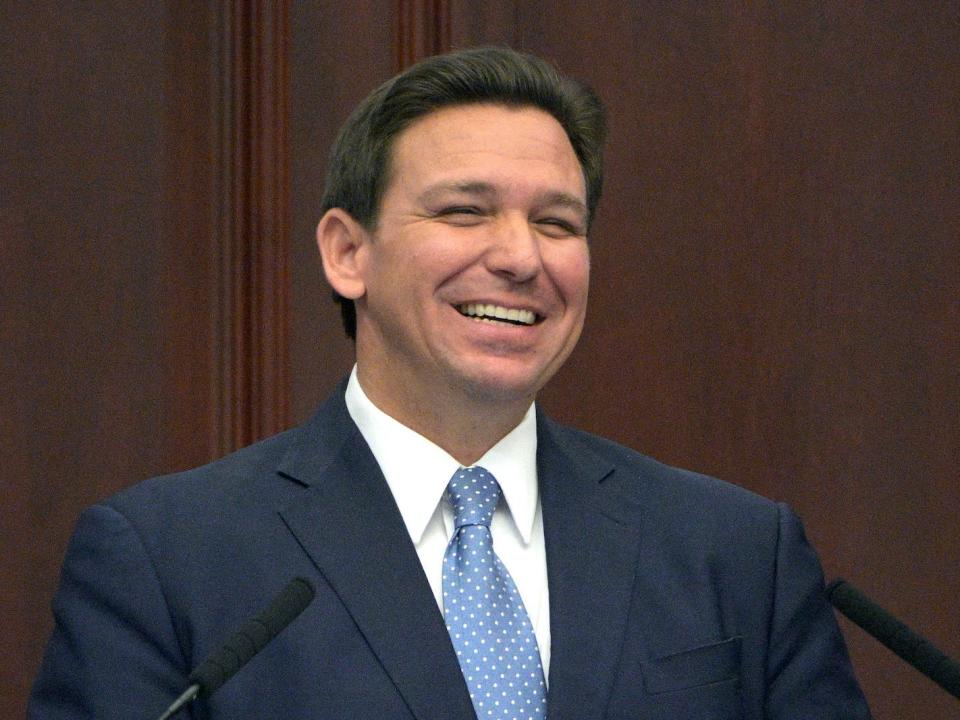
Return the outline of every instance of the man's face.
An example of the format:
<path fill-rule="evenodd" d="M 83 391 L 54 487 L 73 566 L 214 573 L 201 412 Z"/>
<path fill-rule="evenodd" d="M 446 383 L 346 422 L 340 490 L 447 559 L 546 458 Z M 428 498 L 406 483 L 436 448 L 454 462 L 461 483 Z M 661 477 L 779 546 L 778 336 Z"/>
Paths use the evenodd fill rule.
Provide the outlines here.
<path fill-rule="evenodd" d="M 362 383 L 374 399 L 390 404 L 384 392 L 407 404 L 451 397 L 527 403 L 565 361 L 580 336 L 587 302 L 589 271 L 584 178 L 579 162 L 562 127 L 552 116 L 538 109 L 466 104 L 442 109 L 417 120 L 395 139 L 377 226 L 358 255 L 366 293 L 358 299 L 358 367 Z"/>

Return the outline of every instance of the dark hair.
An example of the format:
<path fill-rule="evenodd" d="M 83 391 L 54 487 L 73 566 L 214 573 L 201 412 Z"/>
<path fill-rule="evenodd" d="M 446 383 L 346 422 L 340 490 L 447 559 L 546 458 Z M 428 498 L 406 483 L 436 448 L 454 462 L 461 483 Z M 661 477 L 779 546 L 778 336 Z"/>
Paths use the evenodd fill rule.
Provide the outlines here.
<path fill-rule="evenodd" d="M 552 65 L 534 56 L 499 47 L 469 49 L 427 58 L 384 83 L 363 100 L 344 124 L 331 151 L 322 206 L 323 213 L 334 207 L 342 208 L 370 231 L 376 226 L 380 203 L 390 175 L 390 154 L 395 137 L 417 119 L 446 106 L 481 103 L 536 107 L 551 114 L 563 127 L 579 160 L 585 178 L 588 220 L 592 220 L 603 187 L 602 148 L 605 133 L 604 111 L 600 100 L 590 88 L 575 80 L 561 76 Z M 356 317 L 354 302 L 333 294 L 340 304 L 347 336 L 355 339 Z"/>

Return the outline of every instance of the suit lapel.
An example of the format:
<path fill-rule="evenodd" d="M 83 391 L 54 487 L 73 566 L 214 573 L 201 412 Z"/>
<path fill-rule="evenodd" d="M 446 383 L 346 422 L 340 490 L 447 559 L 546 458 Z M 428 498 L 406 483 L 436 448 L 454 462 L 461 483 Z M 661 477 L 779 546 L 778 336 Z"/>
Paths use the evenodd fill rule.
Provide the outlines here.
<path fill-rule="evenodd" d="M 395 501 L 373 456 L 347 412 L 341 391 L 328 401 L 312 422 L 303 428 L 302 440 L 293 444 L 279 472 L 312 487 L 303 502 L 281 510 L 281 516 L 350 613 L 374 653 L 416 718 L 473 717 L 473 707 L 443 620 Z"/>
<path fill-rule="evenodd" d="M 284 521 L 339 597 L 416 718 L 474 717 L 469 695 L 441 615 L 394 500 L 376 462 L 346 410 L 341 389 L 297 434 L 278 472 L 311 488 L 300 503 L 280 510 Z M 538 463 L 550 594 L 551 644 L 548 708 L 550 720 L 602 718 L 613 684 L 634 582 L 640 530 L 621 520 L 623 499 L 603 482 L 615 469 L 590 453 L 560 444 L 554 424 L 540 416 L 538 420 Z"/>
<path fill-rule="evenodd" d="M 552 720 L 572 719 L 583 720 L 602 717 L 611 691 L 624 634 L 635 576 L 639 546 L 639 530 L 620 520 L 622 499 L 603 480 L 614 472 L 614 468 L 586 451 L 561 447 L 556 437 L 557 427 L 540 416 L 538 426 L 538 462 L 549 582 L 551 638 L 551 664 L 549 674 L 548 717 Z"/>

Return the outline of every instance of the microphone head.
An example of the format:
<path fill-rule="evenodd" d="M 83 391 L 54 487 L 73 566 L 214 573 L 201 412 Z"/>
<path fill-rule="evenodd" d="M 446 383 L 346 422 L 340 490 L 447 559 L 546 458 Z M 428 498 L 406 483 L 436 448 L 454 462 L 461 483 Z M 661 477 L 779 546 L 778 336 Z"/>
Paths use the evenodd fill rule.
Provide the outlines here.
<path fill-rule="evenodd" d="M 190 673 L 188 683 L 200 685 L 200 697 L 207 697 L 230 679 L 234 674 L 305 610 L 315 595 L 315 590 L 305 578 L 297 577 L 287 584 L 264 611 L 246 623 L 220 647 Z"/>

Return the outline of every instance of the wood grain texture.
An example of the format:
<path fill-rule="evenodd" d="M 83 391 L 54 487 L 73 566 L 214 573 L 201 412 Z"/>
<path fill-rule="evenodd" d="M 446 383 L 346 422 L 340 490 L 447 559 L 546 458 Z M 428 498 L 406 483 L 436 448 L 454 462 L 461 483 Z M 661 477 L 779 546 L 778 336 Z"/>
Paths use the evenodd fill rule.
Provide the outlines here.
<path fill-rule="evenodd" d="M 501 42 L 541 54 L 596 87 L 609 105 L 608 183 L 591 243 L 594 279 L 587 328 L 578 350 L 541 398 L 552 415 L 674 463 L 721 476 L 798 508 L 831 576 L 843 574 L 954 657 L 960 656 L 956 592 L 960 585 L 960 207 L 955 192 L 960 183 L 960 3 L 648 2 L 644 3 L 494 0 L 267 4 L 216 3 L 75 4 L 69 9 L 19 1 L 0 5 L 2 191 L 0 195 L 0 446 L 5 474 L 0 544 L 10 549 L 1 567 L 3 657 L 22 659 L 4 672 L 0 715 L 19 718 L 50 624 L 49 603 L 67 537 L 81 508 L 143 477 L 194 465 L 308 415 L 350 367 L 353 353 L 322 279 L 313 241 L 327 150 L 350 109 L 398 67 L 445 48 Z M 856 629 L 843 625 L 876 718 L 955 718 L 955 702 Z"/>
<path fill-rule="evenodd" d="M 216 278 L 213 151 L 216 135 L 210 119 L 216 91 L 210 60 L 215 14 L 199 3 L 172 13 L 161 3 L 132 2 L 111 9 L 101 4 L 75 5 L 68 11 L 55 4 L 3 3 L 0 13 L 6 39 L 0 44 L 2 95 L 0 262 L 0 436 L 2 440 L 3 489 L 0 578 L 0 613 L 6 631 L 0 641 L 3 664 L 0 717 L 23 717 L 27 694 L 52 624 L 50 605 L 67 539 L 82 508 L 144 477 L 204 463 L 216 455 L 214 346 L 212 289 Z"/>
<path fill-rule="evenodd" d="M 94 3 L 63 8 L 41 3 L 3 3 L 0 13 L 6 37 L 2 47 L 2 259 L 0 277 L 2 364 L 0 412 L 4 477 L 2 593 L 3 656 L 20 659 L 4 671 L 0 716 L 20 717 L 51 623 L 49 603 L 68 536 L 81 508 L 148 476 L 203 464 L 228 450 L 284 428 L 289 421 L 288 344 L 289 247 L 288 18 L 285 3 L 130 3 L 110 7 Z"/>
<path fill-rule="evenodd" d="M 552 414 L 671 462 L 721 476 L 798 508 L 831 576 L 845 575 L 957 658 L 960 654 L 956 591 L 960 586 L 960 411 L 960 209 L 955 190 L 960 180 L 960 7 L 957 3 L 660 3 L 553 4 L 460 2 L 455 8 L 455 45 L 505 40 L 546 57 L 597 87 L 610 109 L 607 188 L 592 242 L 594 279 L 587 328 L 575 355 L 541 396 Z M 856 666 L 877 717 L 954 717 L 956 702 L 857 630 L 844 625 Z"/>
<path fill-rule="evenodd" d="M 395 40 L 396 56 L 395 69 L 399 71 L 426 57 L 449 51 L 451 47 L 451 0 L 396 0 L 396 33 Z"/>
<path fill-rule="evenodd" d="M 222 454 L 287 428 L 290 422 L 288 373 L 290 188 L 289 165 L 289 8 L 287 2 L 253 3 L 238 1 L 223 5 L 222 30 L 221 98 L 220 217 L 218 246 L 220 250 L 219 379 L 218 413 L 219 449 Z"/>
<path fill-rule="evenodd" d="M 353 345 L 343 332 L 338 307 L 331 301 L 331 290 L 323 278 L 315 238 L 324 184 L 328 152 L 342 123 L 366 94 L 395 73 L 396 5 L 390 2 L 388 13 L 380 0 L 358 0 L 352 3 L 295 3 L 292 8 L 292 94 L 291 127 L 293 203 L 291 261 L 292 302 L 290 351 L 292 412 L 295 421 L 305 420 L 353 365 Z"/>

